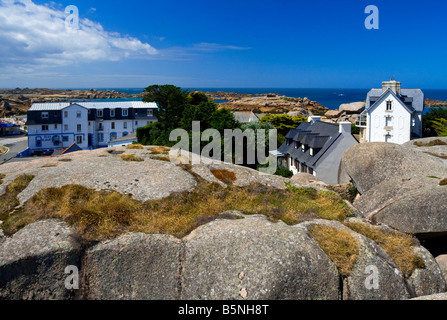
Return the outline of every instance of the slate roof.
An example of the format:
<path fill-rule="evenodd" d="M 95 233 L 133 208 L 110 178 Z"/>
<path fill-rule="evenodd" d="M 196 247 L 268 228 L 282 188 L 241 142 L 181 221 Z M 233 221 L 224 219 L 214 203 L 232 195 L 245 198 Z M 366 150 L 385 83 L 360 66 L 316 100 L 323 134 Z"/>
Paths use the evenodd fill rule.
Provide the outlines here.
<path fill-rule="evenodd" d="M 422 112 L 424 108 L 424 94 L 421 89 L 409 89 L 401 88 L 401 94 L 397 95 L 393 93 L 399 100 L 401 100 L 404 105 L 408 107 L 411 111 Z M 374 103 L 378 101 L 380 97 L 384 94 L 382 88 L 375 88 L 371 89 L 367 95 L 365 112 L 367 111 L 372 107 Z"/>
<path fill-rule="evenodd" d="M 90 109 L 102 109 L 109 108 L 111 109 L 120 108 L 126 109 L 131 108 L 137 109 L 144 108 L 152 108 L 156 109 L 158 105 L 154 102 L 130 101 L 120 101 L 118 102 L 75 102 L 71 103 Z M 62 110 L 69 106 L 70 106 L 70 102 L 57 102 L 53 103 L 34 103 L 28 111 L 53 111 Z"/>
<path fill-rule="evenodd" d="M 293 158 L 312 167 L 316 164 L 321 157 L 338 138 L 341 134 L 339 131 L 339 126 L 337 125 L 319 121 L 314 122 L 316 123 L 302 123 L 295 129 L 290 130 L 286 137 L 293 140 L 291 144 L 287 146 L 287 139 L 278 150 L 279 152 L 290 155 Z M 314 155 L 311 157 L 309 148 L 307 148 L 306 152 L 302 152 L 301 144 L 303 144 L 314 149 Z M 295 148 L 295 142 L 298 142 L 298 148 Z M 289 138 L 292 136 L 293 134 L 293 138 Z"/>

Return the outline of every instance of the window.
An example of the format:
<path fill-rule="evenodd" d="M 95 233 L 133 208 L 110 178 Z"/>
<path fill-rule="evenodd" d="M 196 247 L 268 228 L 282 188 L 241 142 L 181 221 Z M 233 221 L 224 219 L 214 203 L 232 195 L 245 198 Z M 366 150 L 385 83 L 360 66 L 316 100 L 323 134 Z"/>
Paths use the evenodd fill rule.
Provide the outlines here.
<path fill-rule="evenodd" d="M 68 111 L 64 111 L 64 117 L 67 118 L 68 116 Z"/>
<path fill-rule="evenodd" d="M 66 123 L 64 126 L 64 131 L 68 131 L 69 129 L 68 125 Z"/>
<path fill-rule="evenodd" d="M 153 116 L 153 110 L 147 110 L 147 116 Z"/>
<path fill-rule="evenodd" d="M 103 124 L 101 121 L 98 125 L 98 129 L 101 130 L 103 130 Z"/>
<path fill-rule="evenodd" d="M 54 124 L 54 129 L 58 129 L 58 124 Z"/>
<path fill-rule="evenodd" d="M 104 140 L 104 134 L 103 133 L 99 133 L 98 136 L 98 140 L 99 142 L 103 142 Z"/>
<path fill-rule="evenodd" d="M 103 110 L 97 110 L 97 117 L 103 117 Z"/>
<path fill-rule="evenodd" d="M 111 122 L 111 129 L 115 129 L 115 122 Z"/>
<path fill-rule="evenodd" d="M 303 152 L 307 151 L 305 149 L 305 145 L 304 144 L 300 147 L 302 148 L 302 152 Z"/>
<path fill-rule="evenodd" d="M 111 133 L 110 135 L 110 139 L 111 141 L 117 139 L 117 134 L 115 133 Z"/>
<path fill-rule="evenodd" d="M 77 118 L 81 118 L 81 111 L 77 111 L 77 112 L 76 115 L 77 113 Z"/>
<path fill-rule="evenodd" d="M 91 122 L 88 122 L 88 126 L 90 127 L 91 126 Z"/>
<path fill-rule="evenodd" d="M 77 132 L 81 132 L 82 131 L 82 127 L 81 124 L 77 124 Z"/>
<path fill-rule="evenodd" d="M 128 109 L 122 109 L 122 116 L 128 116 Z"/>
<path fill-rule="evenodd" d="M 42 145 L 42 141 L 40 137 L 36 137 L 36 147 L 41 147 Z"/>
<path fill-rule="evenodd" d="M 128 132 L 123 132 L 123 137 L 127 136 L 128 134 Z"/>
<path fill-rule="evenodd" d="M 123 128 L 126 129 L 127 129 L 127 122 L 124 122 L 123 124 Z"/>
<path fill-rule="evenodd" d="M 48 125 L 42 125 L 42 131 L 48 131 L 49 130 Z"/>
<path fill-rule="evenodd" d="M 386 127 L 391 127 L 392 125 L 392 117 L 386 117 Z"/>
<path fill-rule="evenodd" d="M 63 136 L 62 139 L 63 142 L 68 142 L 69 141 L 69 137 L 67 136 Z"/>
<path fill-rule="evenodd" d="M 115 109 L 111 109 L 110 111 L 110 115 L 111 117 L 115 117 Z"/>
<path fill-rule="evenodd" d="M 49 113 L 47 112 L 42 112 L 41 114 L 41 118 L 44 119 L 48 119 L 49 117 Z"/>
<path fill-rule="evenodd" d="M 392 101 L 387 101 L 386 107 L 386 111 L 392 111 Z"/>
<path fill-rule="evenodd" d="M 76 136 L 76 143 L 78 144 L 82 144 L 83 140 L 83 137 L 81 136 Z"/>
<path fill-rule="evenodd" d="M 385 142 L 390 142 L 392 137 L 390 136 L 392 135 L 388 134 L 385 136 Z"/>
<path fill-rule="evenodd" d="M 135 121 L 135 125 L 137 126 L 138 125 L 138 121 Z"/>
<path fill-rule="evenodd" d="M 310 148 L 309 152 L 311 157 L 312 156 L 314 155 L 313 152 L 314 154 L 313 149 L 314 148 Z"/>

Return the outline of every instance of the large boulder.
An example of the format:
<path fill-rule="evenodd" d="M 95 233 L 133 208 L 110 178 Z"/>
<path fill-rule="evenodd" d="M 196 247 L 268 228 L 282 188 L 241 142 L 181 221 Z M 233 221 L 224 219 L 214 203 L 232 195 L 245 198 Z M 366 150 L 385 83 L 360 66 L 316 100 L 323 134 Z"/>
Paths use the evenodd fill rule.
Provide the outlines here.
<path fill-rule="evenodd" d="M 65 287 L 65 279 L 70 275 L 65 273 L 66 266 L 80 267 L 80 248 L 77 244 L 72 230 L 63 222 L 51 219 L 30 224 L 15 234 L 12 238 L 8 238 L 0 244 L 0 299 L 71 299 L 75 293 Z"/>
<path fill-rule="evenodd" d="M 83 266 L 85 271 L 84 288 L 85 298 L 98 300 L 170 300 L 179 298 L 178 286 L 179 257 L 180 253 L 180 240 L 168 235 L 147 235 L 140 233 L 132 233 L 123 235 L 115 239 L 102 242 L 89 249 L 85 254 Z"/>
<path fill-rule="evenodd" d="M 385 143 L 364 143 L 350 148 L 343 155 L 339 177 L 343 180 L 352 180 L 362 196 L 353 203 L 359 210 L 361 215 L 375 222 L 386 224 L 401 231 L 416 234 L 421 237 L 439 235 L 447 231 L 447 218 L 444 214 L 447 210 L 447 204 L 444 199 L 447 195 L 447 186 L 440 186 L 440 178 L 447 178 L 447 166 L 441 159 L 416 151 L 408 147 Z"/>
<path fill-rule="evenodd" d="M 439 267 L 442 272 L 444 277 L 446 280 L 447 282 L 447 254 L 442 254 L 436 257 L 436 261 Z"/>
<path fill-rule="evenodd" d="M 352 102 L 354 103 L 343 104 L 339 106 L 339 110 L 342 114 L 344 112 L 348 114 L 358 114 L 364 111 L 366 104 L 365 102 Z"/>
<path fill-rule="evenodd" d="M 334 118 L 338 118 L 343 112 L 342 112 L 338 110 L 330 110 L 325 113 L 325 116 L 330 119 Z"/>
<path fill-rule="evenodd" d="M 317 225 L 321 225 L 349 232 L 359 245 L 359 250 L 357 259 L 349 275 L 343 278 L 343 300 L 398 300 L 407 299 L 411 296 L 406 285 L 405 279 L 394 263 L 381 247 L 371 240 L 355 232 L 338 222 L 325 220 L 316 220 L 303 223 L 307 228 Z M 372 265 L 378 272 L 378 288 L 373 288 L 366 285 L 368 278 L 371 274 L 369 269 Z"/>
<path fill-rule="evenodd" d="M 310 236 L 307 230 L 301 226 L 290 227 L 281 222 L 275 223 L 270 222 L 263 216 L 248 216 L 242 219 L 232 220 L 217 220 L 200 227 L 185 238 L 185 250 L 183 258 L 182 279 L 182 299 L 192 300 L 201 299 L 247 299 L 251 300 L 264 299 L 313 299 L 317 300 L 328 299 L 336 299 L 340 298 L 339 276 L 336 268 L 322 250 Z"/>

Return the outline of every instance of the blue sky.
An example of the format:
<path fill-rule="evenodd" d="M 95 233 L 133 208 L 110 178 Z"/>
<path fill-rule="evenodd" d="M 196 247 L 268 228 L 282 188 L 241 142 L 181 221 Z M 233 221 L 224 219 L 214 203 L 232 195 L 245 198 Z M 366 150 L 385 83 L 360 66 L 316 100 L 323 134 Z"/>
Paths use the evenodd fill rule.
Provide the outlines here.
<path fill-rule="evenodd" d="M 184 87 L 301 88 L 367 88 L 380 86 L 381 81 L 392 77 L 401 81 L 404 87 L 447 88 L 447 26 L 444 22 L 447 17 L 447 2 L 438 0 L 416 1 L 341 0 L 285 1 L 242 1 L 200 1 L 94 1 L 74 0 L 62 1 L 0 0 L 0 79 L 0 87 L 116 87 L 143 87 L 153 84 L 169 83 Z M 78 6 L 81 29 L 67 31 L 63 23 L 66 16 L 64 10 L 67 5 Z M 376 5 L 379 9 L 379 30 L 367 30 L 363 24 L 367 16 L 364 12 L 367 5 Z"/>

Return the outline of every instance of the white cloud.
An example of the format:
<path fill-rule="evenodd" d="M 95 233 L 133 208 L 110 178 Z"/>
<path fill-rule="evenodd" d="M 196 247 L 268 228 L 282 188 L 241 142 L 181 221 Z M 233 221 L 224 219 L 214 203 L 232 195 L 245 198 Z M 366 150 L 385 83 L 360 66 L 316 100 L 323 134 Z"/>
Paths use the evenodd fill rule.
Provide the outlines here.
<path fill-rule="evenodd" d="M 109 32 L 103 29 L 102 25 L 87 19 L 79 19 L 79 30 L 65 28 L 65 20 L 67 16 L 60 5 L 53 3 L 42 5 L 38 5 L 29 0 L 0 0 L 0 65 L 5 69 L 18 69 L 29 70 L 37 67 L 62 66 L 78 63 L 101 61 L 116 61 L 127 58 L 145 58 L 158 54 L 157 50 L 150 45 L 130 36 Z"/>

